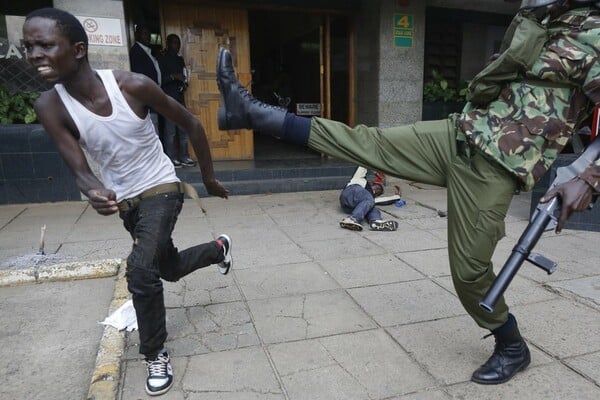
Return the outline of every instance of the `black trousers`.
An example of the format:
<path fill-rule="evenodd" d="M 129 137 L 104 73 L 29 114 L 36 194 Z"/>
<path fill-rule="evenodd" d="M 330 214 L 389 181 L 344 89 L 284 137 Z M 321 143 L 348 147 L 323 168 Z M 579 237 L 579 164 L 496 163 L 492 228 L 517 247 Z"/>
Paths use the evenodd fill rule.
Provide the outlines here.
<path fill-rule="evenodd" d="M 119 214 L 124 224 L 134 241 L 132 250 L 127 259 L 127 269 L 126 274 L 129 291 L 132 295 L 133 304 L 136 311 L 140 340 L 139 352 L 149 358 L 155 357 L 163 347 L 167 337 L 165 310 L 162 279 L 173 282 L 198 269 L 222 261 L 224 257 L 222 248 L 214 241 L 194 246 L 180 252 L 174 245 L 171 236 L 183 203 L 183 193 L 164 193 L 141 201 L 137 206 Z"/>

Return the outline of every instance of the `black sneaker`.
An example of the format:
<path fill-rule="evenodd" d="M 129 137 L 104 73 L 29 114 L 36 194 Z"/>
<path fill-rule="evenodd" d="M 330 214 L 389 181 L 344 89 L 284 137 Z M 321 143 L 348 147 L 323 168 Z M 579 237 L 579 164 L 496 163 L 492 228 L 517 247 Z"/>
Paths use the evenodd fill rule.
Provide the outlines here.
<path fill-rule="evenodd" d="M 370 230 L 377 231 L 396 231 L 398 227 L 398 222 L 393 220 L 375 220 L 370 223 Z"/>
<path fill-rule="evenodd" d="M 223 244 L 223 249 L 224 257 L 223 261 L 219 262 L 218 267 L 219 265 L 219 272 L 224 275 L 228 274 L 233 262 L 231 252 L 231 248 L 232 244 L 231 240 L 229 236 L 225 234 L 221 234 L 217 239 Z"/>
<path fill-rule="evenodd" d="M 168 391 L 171 387 L 173 383 L 173 374 L 168 353 L 166 352 L 161 353 L 153 360 L 146 359 L 145 361 L 147 369 L 147 377 L 145 389 L 147 394 L 153 396 L 160 395 Z"/>
<path fill-rule="evenodd" d="M 196 165 L 196 161 L 195 161 L 188 157 L 189 158 L 184 158 L 184 159 L 180 161 L 181 165 L 188 167 L 192 167 Z"/>

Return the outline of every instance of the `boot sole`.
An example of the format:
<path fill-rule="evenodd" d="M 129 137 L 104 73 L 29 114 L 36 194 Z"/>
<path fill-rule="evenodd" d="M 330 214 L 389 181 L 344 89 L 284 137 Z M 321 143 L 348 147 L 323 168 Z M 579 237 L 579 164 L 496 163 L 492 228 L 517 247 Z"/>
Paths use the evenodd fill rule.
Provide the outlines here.
<path fill-rule="evenodd" d="M 163 394 L 169 391 L 173 385 L 174 381 L 174 379 L 172 379 L 171 383 L 166 387 L 160 390 L 156 391 L 151 391 L 146 384 L 145 389 L 145 390 L 148 395 L 151 396 L 158 396 Z"/>
<path fill-rule="evenodd" d="M 221 93 L 222 103 L 223 105 L 219 107 L 217 114 L 217 118 L 218 126 L 219 130 L 228 130 L 233 129 L 228 123 L 227 113 L 225 107 L 225 100 L 222 93 L 223 88 L 221 84 L 220 76 L 220 72 L 223 64 L 223 60 L 225 56 L 226 48 L 220 47 L 217 59 L 216 74 L 217 75 L 216 79 L 218 87 Z"/>
<path fill-rule="evenodd" d="M 219 53 L 217 59 L 217 82 L 220 87 L 219 76 L 219 72 L 221 69 L 223 54 L 225 51 L 226 50 L 222 47 L 219 48 Z"/>
<path fill-rule="evenodd" d="M 217 117 L 218 126 L 219 130 L 228 130 L 228 126 L 227 122 L 226 111 L 224 107 L 223 106 L 218 108 Z"/>
<path fill-rule="evenodd" d="M 220 78 L 219 74 L 221 70 L 223 54 L 226 50 L 222 47 L 220 47 L 217 59 L 216 74 L 216 78 L 217 84 L 220 90 L 222 89 L 221 87 Z M 218 110 L 217 116 L 218 128 L 221 130 L 226 130 L 226 114 L 225 110 L 222 105 Z"/>
<path fill-rule="evenodd" d="M 516 370 L 515 370 L 513 374 L 503 380 L 493 381 L 480 380 L 473 377 L 471 377 L 471 381 L 472 381 L 479 384 L 488 385 L 492 385 L 505 383 L 512 379 L 516 374 L 523 371 L 530 365 L 531 359 L 529 359 L 526 363 Z"/>

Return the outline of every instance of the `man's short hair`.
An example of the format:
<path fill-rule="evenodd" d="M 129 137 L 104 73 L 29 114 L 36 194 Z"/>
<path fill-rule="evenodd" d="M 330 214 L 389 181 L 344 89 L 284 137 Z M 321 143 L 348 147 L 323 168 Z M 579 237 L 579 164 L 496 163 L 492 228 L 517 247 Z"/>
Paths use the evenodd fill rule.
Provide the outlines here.
<path fill-rule="evenodd" d="M 54 20 L 57 26 L 61 31 L 69 40 L 71 44 L 79 42 L 83 42 L 87 50 L 88 44 L 88 37 L 80 21 L 73 15 L 63 10 L 48 7 L 35 10 L 30 13 L 26 16 L 26 21 L 35 17 L 45 18 Z"/>

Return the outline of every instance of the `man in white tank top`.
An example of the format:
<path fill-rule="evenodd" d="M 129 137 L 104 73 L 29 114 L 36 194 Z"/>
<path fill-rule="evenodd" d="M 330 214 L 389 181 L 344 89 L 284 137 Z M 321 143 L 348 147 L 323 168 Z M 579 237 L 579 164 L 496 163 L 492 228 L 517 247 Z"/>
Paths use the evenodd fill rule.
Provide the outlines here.
<path fill-rule="evenodd" d="M 66 12 L 51 8 L 35 10 L 27 16 L 22 30 L 28 60 L 37 70 L 41 78 L 56 85 L 41 95 L 34 106 L 40 121 L 57 146 L 58 150 L 74 175 L 79 188 L 100 215 L 110 215 L 118 212 L 135 243 L 127 261 L 127 279 L 136 312 L 140 338 L 140 353 L 145 356 L 147 368 L 146 391 L 150 396 L 165 393 L 174 382 L 169 356 L 163 346 L 167 336 L 162 280 L 176 281 L 194 270 L 217 263 L 221 274 L 227 274 L 231 266 L 231 239 L 225 234 L 213 241 L 195 246 L 180 252 L 174 247 L 171 237 L 175 222 L 183 204 L 182 186 L 169 159 L 163 152 L 148 113 L 151 108 L 173 121 L 188 133 L 201 170 L 204 184 L 209 194 L 227 199 L 228 192 L 215 178 L 207 137 L 200 122 L 181 105 L 163 92 L 159 86 L 146 76 L 124 71 L 93 71 L 87 57 L 87 35 L 76 17 Z M 100 165 L 100 177 L 96 177 L 88 164 L 82 148 Z"/>

